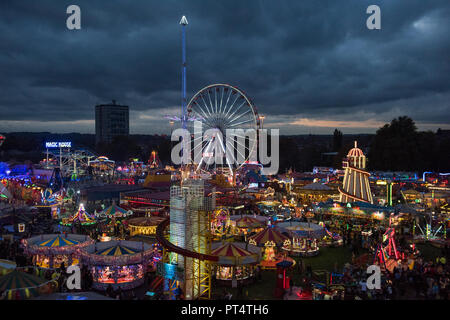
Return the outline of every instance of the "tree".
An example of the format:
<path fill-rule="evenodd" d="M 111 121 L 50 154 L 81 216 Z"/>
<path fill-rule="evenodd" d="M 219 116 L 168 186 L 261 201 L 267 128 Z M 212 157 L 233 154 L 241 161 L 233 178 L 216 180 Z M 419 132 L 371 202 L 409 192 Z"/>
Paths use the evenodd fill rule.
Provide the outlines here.
<path fill-rule="evenodd" d="M 373 170 L 388 170 L 409 171 L 424 170 L 425 167 L 432 166 L 433 158 L 435 153 L 434 148 L 434 142 L 435 136 L 432 132 L 425 133 L 417 131 L 417 127 L 412 119 L 406 116 L 402 116 L 392 120 L 390 124 L 387 124 L 377 130 L 376 134 L 372 142 L 369 153 L 369 168 Z"/>
<path fill-rule="evenodd" d="M 127 161 L 131 158 L 141 158 L 142 154 L 142 150 L 136 143 L 134 139 L 130 136 L 115 136 L 112 143 L 108 144 L 99 144 L 97 147 L 97 151 L 115 161 Z"/>

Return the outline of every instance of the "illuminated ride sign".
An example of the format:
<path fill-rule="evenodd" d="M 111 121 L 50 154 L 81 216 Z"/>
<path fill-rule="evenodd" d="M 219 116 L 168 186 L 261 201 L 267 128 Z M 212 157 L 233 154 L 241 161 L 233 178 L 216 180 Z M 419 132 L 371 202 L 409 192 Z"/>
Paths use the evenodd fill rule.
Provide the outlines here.
<path fill-rule="evenodd" d="M 71 146 L 72 142 L 46 142 L 45 145 L 46 148 L 71 148 Z"/>

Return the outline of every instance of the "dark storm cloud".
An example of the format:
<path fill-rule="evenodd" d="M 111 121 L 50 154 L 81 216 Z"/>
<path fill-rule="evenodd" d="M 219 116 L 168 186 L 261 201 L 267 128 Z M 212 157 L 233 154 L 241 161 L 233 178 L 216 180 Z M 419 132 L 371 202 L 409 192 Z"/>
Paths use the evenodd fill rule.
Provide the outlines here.
<path fill-rule="evenodd" d="M 387 121 L 398 114 L 408 114 L 418 122 L 447 123 L 450 116 L 449 93 L 450 89 L 450 39 L 447 34 L 450 29 L 450 4 L 447 0 L 437 1 L 408 0 L 384 1 L 366 0 L 272 1 L 52 1 L 4 1 L 0 2 L 0 104 L 1 120 L 67 121 L 93 119 L 93 105 L 114 99 L 131 106 L 134 112 L 146 113 L 176 106 L 180 104 L 180 28 L 177 22 L 184 13 L 188 19 L 188 96 L 209 83 L 222 82 L 236 85 L 249 94 L 261 112 L 274 118 L 285 115 L 315 119 L 348 120 L 354 121 L 372 119 Z M 82 12 L 82 31 L 68 31 L 65 25 L 67 5 L 78 4 Z M 377 3 L 382 9 L 382 31 L 369 31 L 366 27 L 366 7 Z M 145 132 L 145 122 L 135 115 L 136 127 Z"/>

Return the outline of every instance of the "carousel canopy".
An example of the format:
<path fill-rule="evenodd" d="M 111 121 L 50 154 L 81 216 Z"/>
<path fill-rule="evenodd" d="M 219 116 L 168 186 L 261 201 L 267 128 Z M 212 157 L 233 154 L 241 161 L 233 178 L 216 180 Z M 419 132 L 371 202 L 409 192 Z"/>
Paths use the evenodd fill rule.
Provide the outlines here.
<path fill-rule="evenodd" d="M 111 240 L 113 241 L 101 242 L 93 244 L 81 249 L 80 253 L 80 257 L 83 264 L 92 265 L 124 265 L 142 263 L 150 260 L 155 255 L 154 246 L 144 242 L 119 240 Z"/>
<path fill-rule="evenodd" d="M 303 190 L 307 190 L 322 191 L 328 191 L 332 190 L 331 188 L 326 185 L 319 183 L 315 182 L 317 183 L 312 183 L 304 186 L 299 189 Z"/>
<path fill-rule="evenodd" d="M 0 275 L 3 275 L 12 271 L 16 268 L 16 263 L 13 261 L 0 259 Z"/>
<path fill-rule="evenodd" d="M 260 258 L 260 248 L 255 246 L 243 243 L 232 243 L 228 242 L 218 247 L 211 252 L 212 255 L 215 255 L 219 258 L 217 262 L 218 265 L 227 266 L 234 266 L 250 264 L 258 263 Z"/>
<path fill-rule="evenodd" d="M 114 217 L 119 218 L 128 216 L 132 214 L 132 212 L 130 211 L 128 211 L 120 207 L 115 204 L 114 204 L 97 214 L 97 216 L 104 217 L 110 217 L 108 218 Z"/>
<path fill-rule="evenodd" d="M 165 220 L 165 218 L 152 216 L 150 217 L 140 217 L 134 218 L 127 220 L 128 225 L 130 226 L 147 227 L 152 226 L 156 226 L 160 224 L 161 222 Z"/>
<path fill-rule="evenodd" d="M 232 243 L 227 243 L 215 249 L 210 253 L 213 255 L 229 257 L 241 257 L 250 256 L 254 254 L 249 251 L 239 247 Z"/>
<path fill-rule="evenodd" d="M 322 227 L 318 225 L 313 223 L 295 222 L 283 222 L 276 225 L 282 232 L 286 232 L 294 237 L 301 238 L 321 238 L 325 235 L 325 231 Z"/>
<path fill-rule="evenodd" d="M 257 219 L 253 217 L 246 216 L 236 220 L 236 226 L 239 228 L 260 228 L 264 227 L 264 226 L 263 222 L 262 222 Z"/>
<path fill-rule="evenodd" d="M 275 265 L 278 267 L 283 268 L 287 268 L 291 267 L 294 263 L 293 261 L 287 260 L 283 260 L 279 262 Z"/>
<path fill-rule="evenodd" d="M 118 245 L 111 247 L 100 250 L 96 252 L 97 255 L 112 256 L 118 256 L 135 254 L 141 251 L 139 250 L 138 250 L 119 245 Z"/>
<path fill-rule="evenodd" d="M 56 237 L 44 240 L 40 242 L 39 242 L 35 244 L 41 247 L 55 247 L 70 246 L 78 244 L 79 242 L 75 240 L 67 239 L 69 238 L 64 238 L 60 236 L 56 236 Z"/>
<path fill-rule="evenodd" d="M 11 272 L 0 278 L 0 292 L 2 292 L 14 289 L 21 289 L 30 288 L 30 293 L 37 296 L 37 287 L 46 282 L 47 280 L 27 273 L 22 271 L 15 270 Z"/>
<path fill-rule="evenodd" d="M 76 234 L 42 234 L 44 235 L 39 235 L 23 240 L 23 246 L 26 254 L 29 255 L 42 254 L 46 255 L 61 254 L 71 254 L 80 248 L 87 246 L 94 242 L 89 236 Z"/>
<path fill-rule="evenodd" d="M 278 231 L 271 227 L 270 227 L 268 228 L 267 228 L 255 235 L 250 237 L 250 241 L 254 241 L 257 245 L 263 245 L 267 243 L 268 242 L 272 242 L 276 245 L 282 245 L 284 241 L 288 239 L 287 237 L 282 234 Z"/>

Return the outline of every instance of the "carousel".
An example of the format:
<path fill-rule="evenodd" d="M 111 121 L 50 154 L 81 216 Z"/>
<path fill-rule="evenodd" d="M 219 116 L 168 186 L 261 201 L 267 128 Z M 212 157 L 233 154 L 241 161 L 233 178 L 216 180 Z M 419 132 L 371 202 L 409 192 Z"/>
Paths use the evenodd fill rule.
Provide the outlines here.
<path fill-rule="evenodd" d="M 112 176 L 114 175 L 115 167 L 115 161 L 111 160 L 104 156 L 101 156 L 96 159 L 92 161 L 89 161 L 89 165 L 92 169 L 92 171 L 93 175 L 98 176 Z"/>
<path fill-rule="evenodd" d="M 76 234 L 48 234 L 46 235 L 40 235 L 23 240 L 22 245 L 23 245 L 25 254 L 32 256 L 34 265 L 44 268 L 59 268 L 63 262 L 65 266 L 78 265 L 78 250 L 91 244 L 94 242 L 90 237 Z"/>
<path fill-rule="evenodd" d="M 106 218 L 110 219 L 115 218 L 125 218 L 130 216 L 134 213 L 130 210 L 126 210 L 120 207 L 115 204 L 114 204 L 109 207 L 98 213 L 95 213 L 95 216 L 101 218 Z"/>
<path fill-rule="evenodd" d="M 320 226 L 316 224 L 312 223 L 296 222 L 284 222 L 277 224 L 277 228 L 284 234 L 288 235 L 290 239 L 286 240 L 283 245 L 282 249 L 289 253 L 292 256 L 316 256 L 319 252 L 319 244 L 320 240 L 324 237 L 325 233 L 324 229 Z"/>
<path fill-rule="evenodd" d="M 99 229 L 104 233 L 108 234 L 110 236 L 120 234 L 120 238 L 123 238 L 123 234 L 124 226 L 122 225 L 124 219 L 132 215 L 134 213 L 130 210 L 126 210 L 120 207 L 113 203 L 111 206 L 98 213 L 96 211 L 94 214 L 96 218 L 98 218 L 99 222 L 102 222 Z"/>
<path fill-rule="evenodd" d="M 93 278 L 93 288 L 100 290 L 106 290 L 110 284 L 114 289 L 119 288 L 127 290 L 140 286 L 144 283 L 144 277 L 148 267 L 153 265 L 160 256 L 156 245 L 151 245 L 143 242 L 129 241 L 114 240 L 106 242 L 98 242 L 86 247 L 81 250 L 81 264 L 89 267 Z"/>
<path fill-rule="evenodd" d="M 0 259 L 0 276 L 6 275 L 8 273 L 14 271 L 14 270 L 16 267 L 16 263 L 13 261 L 8 260 Z"/>
<path fill-rule="evenodd" d="M 257 234 L 250 237 L 248 243 L 263 248 L 263 252 L 262 259 L 259 265 L 264 269 L 276 269 L 277 263 L 286 260 L 292 262 L 292 265 L 295 265 L 295 261 L 291 258 L 286 256 L 286 252 L 282 252 L 279 250 L 283 245 L 286 240 L 289 238 L 282 234 L 273 227 L 268 227 L 262 231 Z"/>
<path fill-rule="evenodd" d="M 243 216 L 230 216 L 230 222 L 232 233 L 236 235 L 246 235 L 250 233 L 257 233 L 263 230 L 267 223 L 269 219 L 268 217 L 260 216 L 243 215 Z"/>
<path fill-rule="evenodd" d="M 156 228 L 161 222 L 165 220 L 165 218 L 153 216 L 149 217 L 139 217 L 130 219 L 126 221 L 127 227 L 130 233 L 130 237 L 137 236 L 154 236 L 156 233 Z"/>
<path fill-rule="evenodd" d="M 247 281 L 255 276 L 255 266 L 260 262 L 261 249 L 255 246 L 239 242 L 228 242 L 224 244 L 218 243 L 213 244 L 213 250 L 211 251 L 211 255 L 215 255 L 219 257 L 216 263 L 214 274 L 215 274 L 215 278 L 223 284 L 232 286 L 232 280 L 236 280 L 238 284 L 245 284 Z"/>
<path fill-rule="evenodd" d="M 24 267 L 22 268 L 18 268 L 8 273 L 0 278 L 0 300 L 23 300 L 37 297 L 41 295 L 53 293 L 57 290 L 58 284 L 59 274 L 55 273 L 50 280 L 44 278 L 38 268 L 32 267 Z"/>

